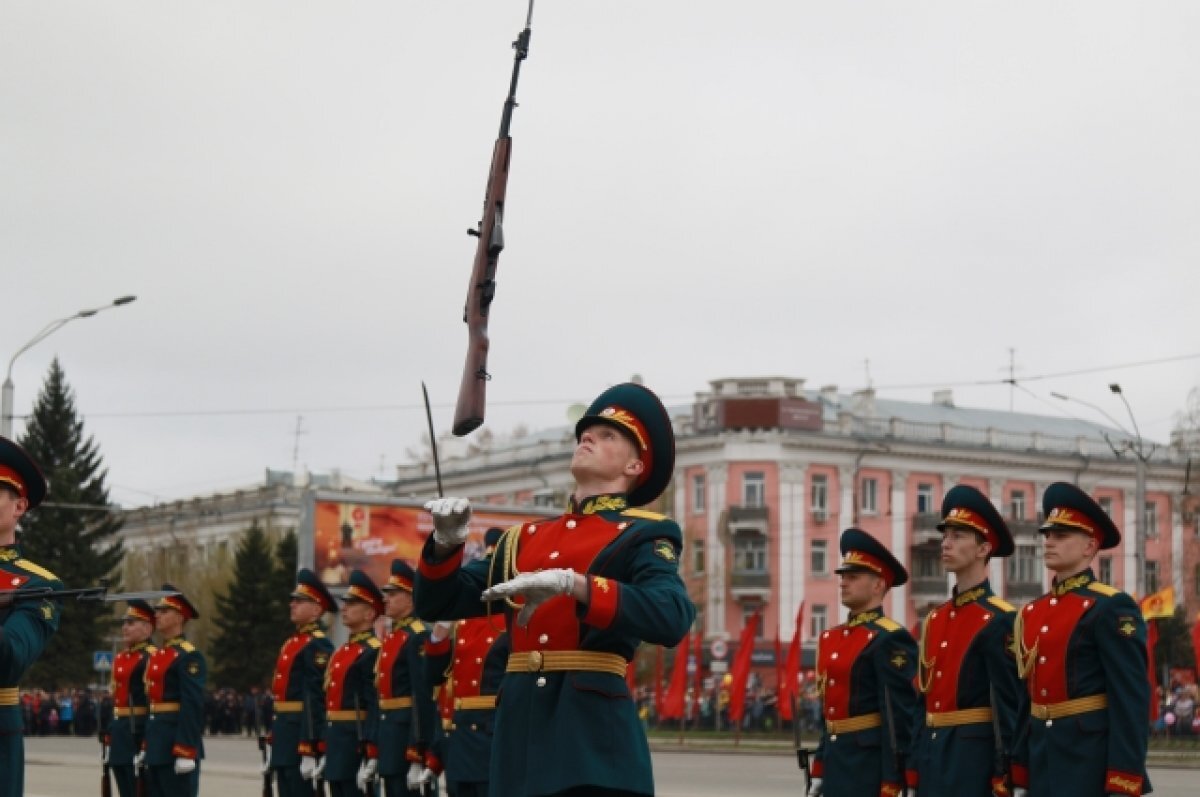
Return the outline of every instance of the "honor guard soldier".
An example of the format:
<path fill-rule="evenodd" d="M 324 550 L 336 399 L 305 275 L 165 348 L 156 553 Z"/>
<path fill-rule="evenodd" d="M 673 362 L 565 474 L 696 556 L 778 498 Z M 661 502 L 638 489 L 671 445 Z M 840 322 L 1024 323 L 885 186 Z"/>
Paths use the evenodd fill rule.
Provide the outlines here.
<path fill-rule="evenodd" d="M 317 773 L 318 777 L 322 775 L 330 787 L 331 797 L 360 797 L 361 791 L 373 793 L 378 767 L 378 749 L 376 745 L 377 696 L 374 684 L 374 667 L 381 643 L 373 631 L 374 622 L 384 611 L 384 595 L 363 571 L 355 569 L 351 574 L 341 610 L 341 620 L 350 633 L 349 640 L 335 651 L 326 669 L 325 682 L 326 727 L 324 740 L 325 754 Z"/>
<path fill-rule="evenodd" d="M 314 789 L 311 782 L 316 772 L 320 743 L 325 727 L 325 697 L 323 686 L 326 668 L 333 650 L 332 642 L 327 638 L 320 624 L 322 615 L 336 610 L 335 599 L 312 570 L 300 568 L 289 605 L 289 618 L 297 630 L 284 643 L 277 659 L 271 689 L 275 716 L 271 729 L 267 759 L 269 767 L 275 771 L 279 797 L 312 797 Z"/>
<path fill-rule="evenodd" d="M 16 530 L 23 515 L 40 504 L 47 492 L 47 483 L 38 466 L 20 445 L 0 436 L 0 797 L 19 797 L 23 792 L 23 722 L 18 699 L 18 682 L 24 673 L 40 656 L 59 624 L 60 604 L 48 599 L 13 602 L 5 593 L 30 589 L 62 589 L 63 585 L 53 574 L 23 557 L 16 541 Z"/>
<path fill-rule="evenodd" d="M 437 719 L 432 689 L 427 679 L 424 648 L 429 635 L 428 629 L 412 613 L 414 572 L 411 566 L 399 559 L 392 561 L 390 579 L 384 586 L 386 613 L 392 622 L 392 630 L 379 651 L 375 666 L 379 708 L 379 718 L 377 734 L 379 753 L 378 771 L 383 780 L 386 797 L 400 797 L 410 790 L 419 791 L 424 759 Z"/>
<path fill-rule="evenodd" d="M 149 706 L 145 686 L 146 665 L 157 649 L 150 641 L 155 627 L 155 610 L 143 600 L 130 600 L 122 621 L 121 634 L 126 647 L 114 657 L 110 690 L 113 696 L 114 716 L 105 735 L 105 760 L 112 772 L 121 797 L 135 797 L 137 790 L 137 773 L 134 766 L 134 758 L 141 749 L 149 713 Z"/>
<path fill-rule="evenodd" d="M 1129 595 L 1096 580 L 1090 567 L 1097 552 L 1118 546 L 1121 534 L 1107 513 L 1083 491 L 1071 484 L 1056 483 L 1047 488 L 1043 500 L 1044 562 L 1054 574 L 1051 590 L 1019 611 L 1014 634 L 1018 671 L 1027 689 L 1022 696 L 1026 725 L 1014 757 L 1014 782 L 1033 797 L 1068 797 L 1102 795 L 1140 795 L 1150 790 L 1145 768 L 1149 727 L 1150 693 L 1147 670 L 1146 627 L 1139 608 Z"/>
<path fill-rule="evenodd" d="M 824 728 L 811 766 L 812 778 L 808 797 L 894 797 L 901 793 L 905 775 L 903 756 L 909 741 L 916 698 L 913 686 L 916 669 L 917 644 L 908 630 L 882 613 L 882 603 L 890 587 L 906 584 L 908 573 L 887 548 L 865 532 L 853 527 L 844 531 L 839 542 L 843 560 L 839 569 L 841 602 L 849 611 L 848 622 L 823 632 L 818 642 L 817 677 L 822 692 Z"/>
<path fill-rule="evenodd" d="M 145 686 L 150 708 L 144 743 L 144 763 L 148 770 L 149 797 L 196 797 L 199 787 L 200 761 L 204 756 L 203 742 L 204 704 L 207 665 L 203 654 L 183 637 L 186 621 L 199 618 L 197 610 L 183 594 L 170 584 L 164 584 L 162 589 L 176 594 L 165 597 L 155 606 L 156 625 L 163 642 L 146 664 Z"/>
<path fill-rule="evenodd" d="M 435 529 L 423 550 L 418 572 L 416 610 L 424 618 L 443 621 L 506 611 L 511 648 L 496 716 L 490 778 L 490 795 L 653 794 L 654 788 L 648 744 L 625 679 L 626 669 L 640 641 L 674 648 L 691 627 L 696 611 L 677 572 L 682 543 L 680 527 L 662 515 L 638 509 L 656 499 L 670 482 L 674 461 L 674 439 L 668 414 L 654 393 L 637 384 L 621 384 L 601 393 L 575 427 L 577 442 L 570 468 L 577 485 L 564 516 L 525 524 L 507 533 L 493 558 L 462 564 L 470 510 L 466 499 L 448 498 L 428 502 Z"/>
<path fill-rule="evenodd" d="M 1013 539 L 1005 523 L 988 498 L 974 487 L 959 484 L 947 492 L 941 507 L 942 522 L 936 527 L 943 533 L 940 558 L 945 569 L 956 576 L 952 599 L 931 611 L 921 626 L 918 667 L 918 703 L 914 713 L 913 752 L 909 761 L 908 783 L 919 797 L 983 797 L 1008 795 L 1007 751 L 1011 750 L 1016 724 L 1020 685 L 1011 646 L 1015 609 L 993 593 L 986 574 L 990 557 L 1009 557 L 1014 551 Z"/>
<path fill-rule="evenodd" d="M 431 773 L 444 766 L 448 785 L 454 783 L 456 797 L 487 797 L 497 693 L 504 675 L 510 649 L 504 613 L 489 616 L 437 624 L 432 631 L 427 649 L 429 670 L 445 680 L 442 688 L 451 696 L 453 709 L 444 747 L 444 761 L 426 762 Z M 485 537 L 485 557 L 493 552 L 502 535 L 501 529 L 489 529 Z"/>

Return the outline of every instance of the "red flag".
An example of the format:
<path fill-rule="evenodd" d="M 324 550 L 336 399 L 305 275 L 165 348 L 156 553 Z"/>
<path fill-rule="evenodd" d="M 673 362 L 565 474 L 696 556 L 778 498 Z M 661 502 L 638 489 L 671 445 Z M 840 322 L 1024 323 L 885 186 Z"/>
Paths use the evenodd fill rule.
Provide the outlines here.
<path fill-rule="evenodd" d="M 1155 651 L 1158 640 L 1157 620 L 1147 620 L 1147 629 L 1148 675 L 1151 695 L 1149 720 L 1153 722 L 1157 720 L 1160 701 L 1156 670 Z"/>
<path fill-rule="evenodd" d="M 785 721 L 790 719 L 790 712 L 785 708 L 790 699 L 790 694 L 786 680 L 786 664 L 783 658 L 779 632 L 777 627 L 774 643 L 776 683 L 777 706 L 781 719 Z"/>
<path fill-rule="evenodd" d="M 784 670 L 784 680 L 786 693 L 781 689 L 779 696 L 779 703 L 781 714 L 781 719 L 787 721 L 793 719 L 793 696 L 797 691 L 799 683 L 800 661 L 804 608 L 803 600 L 799 606 L 796 618 L 794 635 L 790 644 Z"/>
<path fill-rule="evenodd" d="M 761 611 L 753 614 L 748 620 L 741 633 L 738 650 L 730 671 L 731 680 L 730 687 L 729 717 L 734 726 L 739 728 L 744 713 L 745 691 L 751 667 L 756 631 L 761 618 Z"/>
<path fill-rule="evenodd" d="M 1195 661 L 1199 673 L 1200 671 L 1200 616 L 1198 616 L 1196 623 L 1192 631 L 1192 642 L 1194 651 Z"/>
<path fill-rule="evenodd" d="M 687 663 L 689 652 L 689 637 L 685 636 L 684 640 L 675 648 L 675 656 L 670 683 L 666 690 L 659 715 L 660 719 L 683 719 L 687 685 Z"/>
<path fill-rule="evenodd" d="M 656 718 L 661 717 L 663 710 L 664 691 L 663 686 L 663 669 L 664 649 L 659 645 L 656 656 L 654 675 L 654 706 Z"/>
<path fill-rule="evenodd" d="M 698 627 L 694 636 L 694 654 L 696 665 L 694 677 L 692 715 L 696 721 L 699 717 L 699 705 L 701 697 L 702 683 L 702 663 L 703 659 L 702 655 L 703 633 Z"/>

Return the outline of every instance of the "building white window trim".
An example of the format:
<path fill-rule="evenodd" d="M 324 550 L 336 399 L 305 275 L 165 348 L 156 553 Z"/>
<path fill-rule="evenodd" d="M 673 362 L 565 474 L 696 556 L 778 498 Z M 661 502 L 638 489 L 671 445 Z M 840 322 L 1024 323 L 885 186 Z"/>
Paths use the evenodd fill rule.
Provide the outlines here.
<path fill-rule="evenodd" d="M 829 488 L 828 477 L 824 474 L 814 474 L 811 481 L 810 494 L 810 503 L 812 514 L 817 521 L 827 519 L 829 511 Z"/>
<path fill-rule="evenodd" d="M 864 514 L 873 515 L 877 515 L 879 511 L 878 506 L 878 480 L 873 477 L 866 477 L 861 480 L 860 489 L 860 509 Z"/>
<path fill-rule="evenodd" d="M 704 473 L 694 474 L 692 478 L 692 510 L 694 514 L 704 514 L 706 510 L 706 478 Z"/>
<path fill-rule="evenodd" d="M 828 541 L 819 539 L 811 540 L 810 557 L 810 573 L 815 576 L 826 576 L 830 574 L 828 554 Z"/>
<path fill-rule="evenodd" d="M 742 485 L 742 504 L 746 507 L 762 507 L 766 505 L 765 486 L 765 474 L 760 471 L 748 471 L 743 474 Z"/>
<path fill-rule="evenodd" d="M 810 613 L 810 639 L 817 639 L 828 627 L 828 607 L 825 605 L 814 605 Z"/>

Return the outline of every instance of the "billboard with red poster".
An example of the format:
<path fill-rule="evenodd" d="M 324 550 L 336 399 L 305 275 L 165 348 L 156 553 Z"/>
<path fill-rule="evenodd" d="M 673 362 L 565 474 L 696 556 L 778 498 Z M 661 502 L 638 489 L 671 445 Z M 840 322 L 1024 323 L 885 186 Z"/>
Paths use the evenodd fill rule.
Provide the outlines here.
<path fill-rule="evenodd" d="M 395 558 L 403 559 L 415 567 L 422 547 L 432 530 L 432 521 L 422 502 L 385 498 L 360 494 L 312 492 L 306 505 L 301 537 L 300 563 L 311 567 L 332 590 L 345 586 L 353 569 L 363 569 L 376 584 L 384 584 L 389 578 L 391 561 Z M 465 554 L 467 560 L 482 555 L 484 533 L 491 527 L 506 528 L 532 519 L 553 516 L 559 513 L 541 509 L 508 507 L 480 504 L 472 508 L 470 535 Z"/>

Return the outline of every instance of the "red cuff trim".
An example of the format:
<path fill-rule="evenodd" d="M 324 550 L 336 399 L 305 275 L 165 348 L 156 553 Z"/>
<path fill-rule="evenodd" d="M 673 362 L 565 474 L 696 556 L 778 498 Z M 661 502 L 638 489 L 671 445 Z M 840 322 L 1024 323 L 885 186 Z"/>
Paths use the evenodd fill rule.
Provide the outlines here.
<path fill-rule="evenodd" d="M 418 571 L 421 577 L 431 580 L 442 580 L 451 576 L 460 568 L 464 552 L 464 546 L 458 546 L 444 562 L 435 562 L 431 561 L 433 542 L 423 554 L 418 564 Z"/>
<path fill-rule="evenodd" d="M 433 752 L 427 752 L 424 759 L 424 766 L 437 775 L 441 775 L 444 770 L 444 767 L 440 759 Z"/>
<path fill-rule="evenodd" d="M 185 758 L 195 760 L 197 756 L 197 752 L 196 748 L 176 743 L 173 747 L 171 753 L 173 757 L 180 758 Z"/>
<path fill-rule="evenodd" d="M 452 636 L 448 636 L 438 642 L 428 641 L 425 646 L 425 652 L 427 656 L 432 656 L 443 655 L 449 652 L 451 648 Z"/>
<path fill-rule="evenodd" d="M 823 761 L 819 758 L 814 758 L 810 764 L 810 772 L 812 777 L 817 778 L 823 777 Z"/>
<path fill-rule="evenodd" d="M 323 754 L 326 752 L 326 744 L 323 740 L 317 742 L 317 749 L 318 753 Z"/>
<path fill-rule="evenodd" d="M 268 732 L 265 737 L 266 744 L 274 745 L 273 738 L 273 732 Z"/>
<path fill-rule="evenodd" d="M 908 769 L 905 773 L 905 780 L 909 789 L 916 789 L 919 782 L 919 771 L 912 769 Z"/>
<path fill-rule="evenodd" d="M 1029 775 L 1027 767 L 1023 765 L 1014 763 L 1011 768 L 1013 785 L 1022 788 L 1028 788 L 1029 784 Z"/>
<path fill-rule="evenodd" d="M 879 797 L 898 797 L 901 793 L 901 785 L 897 783 L 887 782 L 883 782 L 880 788 Z"/>
<path fill-rule="evenodd" d="M 615 618 L 619 601 L 619 583 L 607 578 L 593 575 L 588 577 L 589 597 L 589 603 L 587 611 L 582 619 L 584 623 L 596 628 L 603 629 L 608 628 Z"/>
<path fill-rule="evenodd" d="M 378 759 L 379 755 L 378 750 L 378 746 L 374 743 L 368 742 L 366 746 L 367 759 Z"/>
<path fill-rule="evenodd" d="M 1106 791 L 1113 793 L 1132 795 L 1136 797 L 1140 797 L 1142 792 L 1143 778 L 1138 775 L 1111 769 L 1107 771 L 1105 786 Z"/>
<path fill-rule="evenodd" d="M 420 750 L 415 746 L 410 746 L 406 749 L 405 756 L 405 760 L 410 763 L 423 763 L 423 756 Z"/>
<path fill-rule="evenodd" d="M 1003 777 L 993 777 L 991 780 L 991 786 L 992 794 L 1004 796 L 1009 795 L 1010 793 Z"/>
<path fill-rule="evenodd" d="M 297 747 L 297 751 L 299 755 L 304 756 L 313 757 L 314 753 L 312 742 L 300 742 Z"/>

